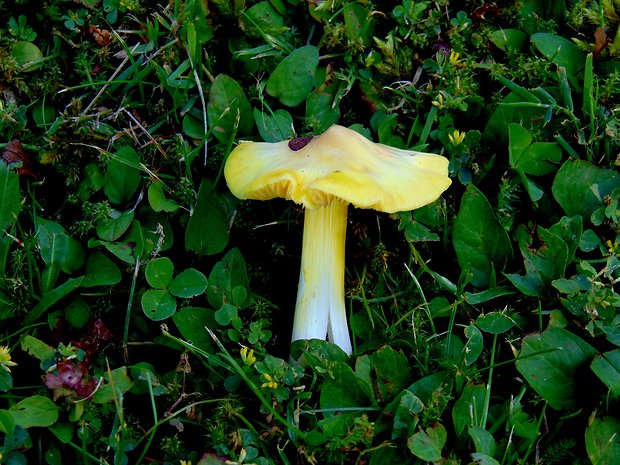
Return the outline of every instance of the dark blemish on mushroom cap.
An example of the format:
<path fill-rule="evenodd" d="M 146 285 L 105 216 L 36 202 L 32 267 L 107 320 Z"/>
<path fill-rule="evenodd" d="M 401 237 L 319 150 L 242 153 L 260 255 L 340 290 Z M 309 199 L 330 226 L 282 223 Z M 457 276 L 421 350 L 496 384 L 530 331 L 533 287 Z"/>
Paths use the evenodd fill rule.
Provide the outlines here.
<path fill-rule="evenodd" d="M 288 142 L 288 145 L 291 150 L 296 151 L 300 150 L 308 144 L 313 138 L 313 136 L 305 136 L 307 137 L 302 137 L 293 139 Z"/>

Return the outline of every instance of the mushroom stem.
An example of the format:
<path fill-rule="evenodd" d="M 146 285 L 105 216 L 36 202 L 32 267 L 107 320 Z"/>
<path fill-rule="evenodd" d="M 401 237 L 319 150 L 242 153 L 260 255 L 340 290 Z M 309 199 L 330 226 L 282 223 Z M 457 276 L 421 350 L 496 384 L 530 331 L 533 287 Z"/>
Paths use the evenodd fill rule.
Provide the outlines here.
<path fill-rule="evenodd" d="M 352 347 L 349 335 L 344 296 L 344 278 L 345 246 L 348 203 L 335 198 L 326 206 L 312 209 L 306 208 L 305 213 L 300 275 L 292 337 L 293 341 L 301 339 L 325 339 L 327 333 L 330 341 L 338 345 L 348 354 L 352 354 Z"/>

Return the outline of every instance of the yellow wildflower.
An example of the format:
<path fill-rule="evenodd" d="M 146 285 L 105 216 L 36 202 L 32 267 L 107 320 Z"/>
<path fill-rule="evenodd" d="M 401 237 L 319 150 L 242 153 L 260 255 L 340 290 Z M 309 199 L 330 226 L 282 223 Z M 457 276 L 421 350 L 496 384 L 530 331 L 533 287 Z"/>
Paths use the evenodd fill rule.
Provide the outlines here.
<path fill-rule="evenodd" d="M 610 254 L 615 254 L 619 252 L 620 252 L 620 244 L 617 242 L 612 242 L 611 240 L 607 240 L 606 243 L 608 250 Z"/>
<path fill-rule="evenodd" d="M 273 379 L 271 375 L 267 374 L 263 374 L 262 376 L 267 381 L 260 386 L 264 388 L 267 387 L 272 389 L 276 389 L 278 387 L 278 383 Z"/>
<path fill-rule="evenodd" d="M 459 53 L 452 50 L 449 56 L 449 62 L 452 66 L 456 66 L 460 61 L 460 55 Z"/>
<path fill-rule="evenodd" d="M 438 94 L 436 99 L 431 102 L 432 104 L 433 105 L 437 107 L 442 108 L 444 107 L 444 96 L 442 92 L 440 91 Z"/>
<path fill-rule="evenodd" d="M 225 464 L 228 465 L 243 465 L 247 455 L 247 452 L 245 448 L 241 448 L 241 450 L 239 454 L 239 456 L 236 462 L 231 461 L 226 459 Z M 246 464 L 249 465 L 254 465 L 252 464 Z"/>
<path fill-rule="evenodd" d="M 243 361 L 245 365 L 249 367 L 250 366 L 255 363 L 257 359 L 254 355 L 254 349 L 249 349 L 248 351 L 248 347 L 244 346 L 240 349 L 240 354 Z"/>
<path fill-rule="evenodd" d="M 189 461 L 184 460 L 180 460 L 180 465 L 192 465 L 191 462 L 192 461 L 187 460 Z"/>
<path fill-rule="evenodd" d="M 451 143 L 456 146 L 461 144 L 464 140 L 465 139 L 466 133 L 455 129 L 452 134 L 448 134 L 448 138 Z"/>
<path fill-rule="evenodd" d="M 8 367 L 14 366 L 18 365 L 17 364 L 11 360 L 11 357 L 8 346 L 0 346 L 0 367 L 5 370 L 5 371 L 10 372 L 10 368 Z"/>

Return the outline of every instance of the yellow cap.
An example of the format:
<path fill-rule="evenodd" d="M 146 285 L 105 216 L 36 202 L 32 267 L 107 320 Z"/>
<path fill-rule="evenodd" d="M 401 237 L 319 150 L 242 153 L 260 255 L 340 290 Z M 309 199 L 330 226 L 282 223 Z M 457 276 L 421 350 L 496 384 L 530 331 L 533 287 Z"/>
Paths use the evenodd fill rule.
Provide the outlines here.
<path fill-rule="evenodd" d="M 353 130 L 334 124 L 320 136 L 273 143 L 241 142 L 229 155 L 224 171 L 226 181 L 232 193 L 239 198 L 246 199 L 265 200 L 278 197 L 286 198 L 311 209 L 329 204 L 333 198 L 338 198 L 360 208 L 367 208 L 390 213 L 415 209 L 435 201 L 452 183 L 448 175 L 448 160 L 441 155 L 399 149 L 372 142 Z"/>

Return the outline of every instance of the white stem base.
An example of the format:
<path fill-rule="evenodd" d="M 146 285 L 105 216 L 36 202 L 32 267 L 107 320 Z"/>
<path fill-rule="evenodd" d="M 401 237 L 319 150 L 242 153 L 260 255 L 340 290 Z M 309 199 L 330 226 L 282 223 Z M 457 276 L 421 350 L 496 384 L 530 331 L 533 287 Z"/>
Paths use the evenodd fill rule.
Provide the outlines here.
<path fill-rule="evenodd" d="M 348 354 L 353 353 L 348 328 L 344 296 L 344 270 L 347 215 L 347 203 L 334 199 L 328 206 L 305 210 L 300 276 L 293 328 L 292 340 L 307 339 L 324 339 L 328 337 L 330 341 L 338 345 Z"/>

